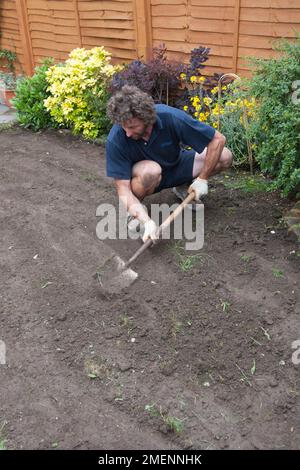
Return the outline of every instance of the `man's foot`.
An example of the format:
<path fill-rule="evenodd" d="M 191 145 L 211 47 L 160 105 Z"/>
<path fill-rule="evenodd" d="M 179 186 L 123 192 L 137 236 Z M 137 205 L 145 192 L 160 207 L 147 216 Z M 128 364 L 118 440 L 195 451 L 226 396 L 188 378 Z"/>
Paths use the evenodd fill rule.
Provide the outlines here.
<path fill-rule="evenodd" d="M 188 184 L 185 184 L 175 187 L 172 188 L 172 192 L 182 201 L 188 196 L 188 189 L 190 185 Z M 200 201 L 196 201 L 194 200 L 190 203 L 192 207 L 192 211 L 196 211 L 201 209 L 203 203 Z"/>

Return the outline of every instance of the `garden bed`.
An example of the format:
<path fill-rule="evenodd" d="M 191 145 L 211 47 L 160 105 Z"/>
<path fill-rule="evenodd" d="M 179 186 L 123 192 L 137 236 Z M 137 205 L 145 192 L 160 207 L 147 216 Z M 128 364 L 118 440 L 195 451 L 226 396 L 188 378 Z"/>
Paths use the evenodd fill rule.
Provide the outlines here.
<path fill-rule="evenodd" d="M 105 177 L 104 151 L 101 147 L 83 142 L 62 131 L 37 133 L 15 128 L 1 133 L 0 147 L 1 209 L 1 268 L 0 339 L 6 343 L 6 365 L 0 365 L 0 441 L 9 449 L 31 448 L 108 449 L 167 449 L 171 448 L 212 449 L 300 449 L 299 411 L 300 366 L 292 362 L 292 343 L 300 339 L 299 278 L 299 247 L 281 222 L 282 213 L 293 204 L 276 193 L 250 192 L 234 188 L 235 176 L 213 178 L 205 206 L 205 245 L 196 258 L 188 258 L 177 241 L 163 242 L 147 252 L 136 265 L 141 277 L 125 293 L 109 298 L 102 296 L 92 275 L 102 259 L 114 249 L 125 259 L 140 245 L 139 241 L 99 241 L 96 236 L 96 207 L 103 202 L 116 204 L 117 199 L 112 182 Z M 175 203 L 175 197 L 168 189 L 145 201 Z"/>

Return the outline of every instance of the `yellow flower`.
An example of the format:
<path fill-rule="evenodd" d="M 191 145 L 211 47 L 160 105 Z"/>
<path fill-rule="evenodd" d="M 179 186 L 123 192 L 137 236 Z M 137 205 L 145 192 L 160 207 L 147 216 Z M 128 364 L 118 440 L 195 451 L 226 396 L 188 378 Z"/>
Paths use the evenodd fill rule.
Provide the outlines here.
<path fill-rule="evenodd" d="M 181 73 L 180 76 L 180 77 L 183 81 L 186 77 L 186 74 L 185 73 Z"/>
<path fill-rule="evenodd" d="M 191 76 L 190 78 L 190 82 L 193 83 L 197 81 L 197 77 L 195 76 Z"/>
<path fill-rule="evenodd" d="M 217 86 L 215 87 L 211 90 L 211 92 L 214 96 L 217 92 L 218 94 L 218 87 Z"/>
<path fill-rule="evenodd" d="M 202 77 L 199 77 L 198 81 L 201 83 L 202 81 L 202 83 L 205 82 L 206 78 L 204 76 L 200 76 Z"/>
<path fill-rule="evenodd" d="M 208 106 L 212 103 L 212 99 L 208 97 L 205 97 L 203 100 L 203 102 L 206 103 L 204 104 Z"/>
<path fill-rule="evenodd" d="M 213 122 L 213 126 L 216 130 L 218 128 L 218 124 L 215 122 L 214 124 Z"/>
<path fill-rule="evenodd" d="M 184 111 L 187 111 L 188 110 L 188 106 L 185 105 L 183 108 Z"/>

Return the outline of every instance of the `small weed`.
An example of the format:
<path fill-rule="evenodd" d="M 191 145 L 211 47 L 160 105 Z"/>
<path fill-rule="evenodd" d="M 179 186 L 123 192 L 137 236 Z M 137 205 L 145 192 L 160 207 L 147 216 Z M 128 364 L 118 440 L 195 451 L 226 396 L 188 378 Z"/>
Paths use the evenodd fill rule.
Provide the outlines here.
<path fill-rule="evenodd" d="M 241 254 L 240 259 L 246 263 L 249 263 L 251 259 L 251 257 L 252 256 L 248 255 L 244 254 L 246 255 L 242 255 Z"/>
<path fill-rule="evenodd" d="M 6 440 L 4 439 L 0 439 L 0 450 L 6 450 L 6 445 L 5 447 Z"/>
<path fill-rule="evenodd" d="M 97 378 L 101 379 L 105 379 L 109 377 L 110 370 L 106 363 L 106 361 L 104 361 L 99 358 L 94 358 L 86 361 L 84 365 L 86 374 L 89 378 L 93 380 Z"/>
<path fill-rule="evenodd" d="M 170 416 L 166 416 L 164 419 L 164 421 L 168 428 L 172 431 L 178 434 L 180 434 L 183 430 L 183 423 L 181 419 L 174 417 Z"/>
<path fill-rule="evenodd" d="M 181 240 L 175 243 L 174 243 L 171 249 L 175 254 L 176 258 L 176 263 L 182 272 L 187 272 L 191 270 L 195 265 L 199 263 L 199 264 L 203 265 L 207 256 L 207 255 L 196 253 L 198 254 L 191 255 L 187 255 L 184 247 Z"/>
<path fill-rule="evenodd" d="M 3 431 L 7 423 L 7 421 L 4 421 L 2 425 L 0 427 L 0 450 L 7 450 L 6 444 L 6 440 L 3 434 L 4 434 Z"/>
<path fill-rule="evenodd" d="M 256 175 L 252 176 L 243 176 L 243 175 L 232 181 L 223 181 L 224 186 L 229 189 L 238 189 L 248 193 L 265 192 L 269 190 L 270 186 L 270 182 L 264 179 L 264 177 Z"/>
<path fill-rule="evenodd" d="M 80 176 L 81 179 L 85 181 L 91 182 L 95 182 L 98 178 L 98 176 L 93 174 L 84 174 Z"/>
<path fill-rule="evenodd" d="M 154 404 L 150 405 L 145 405 L 145 411 L 147 411 L 151 416 L 155 417 L 160 416 L 160 412 L 156 406 L 155 402 Z"/>
<path fill-rule="evenodd" d="M 177 335 L 182 329 L 183 325 L 182 322 L 178 320 L 174 312 L 172 313 L 171 322 L 171 330 L 173 338 L 176 339 Z"/>
<path fill-rule="evenodd" d="M 251 387 L 252 385 L 250 381 L 244 371 L 239 365 L 235 363 L 236 366 L 240 372 L 242 376 L 240 379 L 241 382 L 246 382 Z"/>
<path fill-rule="evenodd" d="M 122 383 L 118 383 L 120 384 L 117 384 L 115 392 L 115 397 L 114 399 L 117 403 L 118 401 L 122 401 L 124 400 L 123 395 L 123 389 L 124 385 Z"/>
<path fill-rule="evenodd" d="M 230 304 L 231 305 L 228 301 L 221 301 L 221 304 L 223 312 L 228 312 L 230 308 Z"/>
<path fill-rule="evenodd" d="M 155 403 L 154 404 L 145 406 L 145 411 L 149 412 L 150 415 L 154 417 L 160 417 L 170 431 L 180 434 L 183 430 L 183 421 L 180 419 L 173 416 L 171 416 L 167 413 L 162 411 L 161 407 L 158 408 Z"/>
<path fill-rule="evenodd" d="M 265 336 L 266 336 L 269 341 L 271 340 L 270 334 L 269 334 L 267 330 L 260 326 L 260 328 L 263 332 Z"/>
<path fill-rule="evenodd" d="M 41 284 L 41 288 L 43 289 L 47 287 L 52 284 L 53 284 L 53 282 L 47 281 L 42 281 Z"/>
<path fill-rule="evenodd" d="M 256 362 L 254 358 L 253 361 L 251 369 L 251 374 L 254 375 L 256 371 Z"/>
<path fill-rule="evenodd" d="M 276 278 L 283 278 L 284 276 L 284 275 L 283 271 L 279 270 L 280 269 L 273 268 L 272 271 L 273 276 Z"/>
<path fill-rule="evenodd" d="M 129 335 L 130 335 L 133 329 L 133 325 L 132 321 L 133 317 L 129 317 L 126 312 L 125 314 L 121 315 L 120 318 L 120 323 L 121 327 L 127 329 L 128 336 Z"/>

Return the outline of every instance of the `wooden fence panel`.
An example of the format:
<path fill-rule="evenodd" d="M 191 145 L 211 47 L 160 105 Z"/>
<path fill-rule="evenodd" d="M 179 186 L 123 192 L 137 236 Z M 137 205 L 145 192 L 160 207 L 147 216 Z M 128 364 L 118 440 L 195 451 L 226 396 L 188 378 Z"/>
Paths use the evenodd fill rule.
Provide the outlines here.
<path fill-rule="evenodd" d="M 104 46 L 112 55 L 115 62 L 122 62 L 134 59 L 136 55 L 135 38 L 134 9 L 133 1 L 127 0 L 101 1 L 89 1 L 79 0 L 78 5 L 83 47 L 98 46 Z"/>
<path fill-rule="evenodd" d="M 241 75 L 249 75 L 249 67 L 247 57 L 274 57 L 279 54 L 272 49 L 272 44 L 276 39 L 281 37 L 290 39 L 295 38 L 295 31 L 300 31 L 300 0 L 241 0 L 238 50 L 237 73 Z"/>
<path fill-rule="evenodd" d="M 25 70 L 25 59 L 20 36 L 15 0 L 4 0 L 0 2 L 0 48 L 8 49 L 16 53 L 18 58 L 17 70 L 20 71 Z"/>
<path fill-rule="evenodd" d="M 114 63 L 127 62 L 136 58 L 149 58 L 153 48 L 165 42 L 168 52 L 168 56 L 171 60 L 188 62 L 191 49 L 201 46 L 210 47 L 211 55 L 205 73 L 234 71 L 241 75 L 248 75 L 250 71 L 244 56 L 269 57 L 277 54 L 272 50 L 272 41 L 278 37 L 295 38 L 295 30 L 300 32 L 300 0 L 0 0 L 0 47 L 16 51 L 22 68 L 28 73 L 32 72 L 34 66 L 44 57 L 51 56 L 57 61 L 65 60 L 69 52 L 76 47 L 104 46 L 112 55 Z"/>

